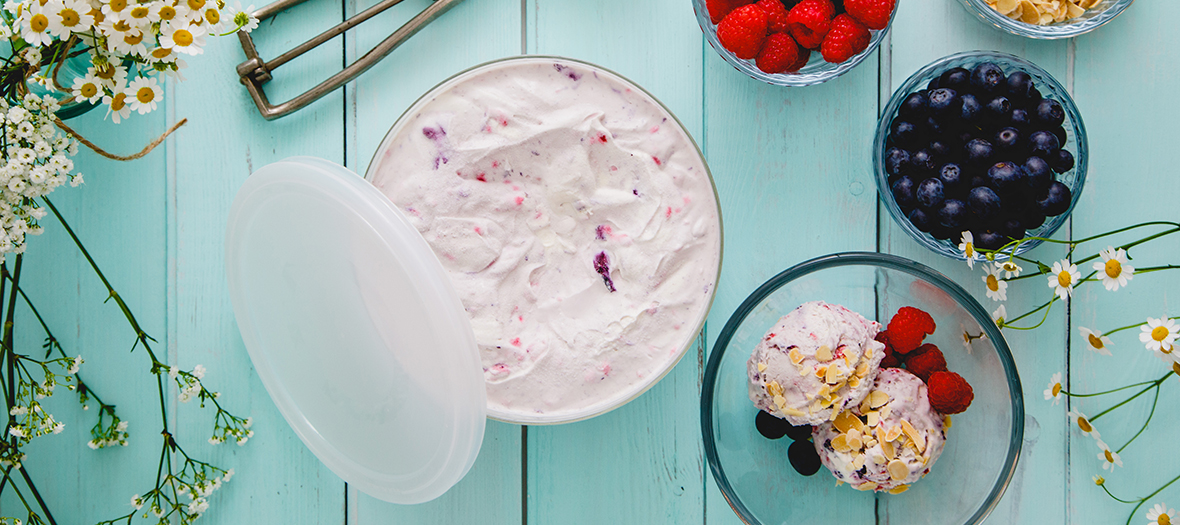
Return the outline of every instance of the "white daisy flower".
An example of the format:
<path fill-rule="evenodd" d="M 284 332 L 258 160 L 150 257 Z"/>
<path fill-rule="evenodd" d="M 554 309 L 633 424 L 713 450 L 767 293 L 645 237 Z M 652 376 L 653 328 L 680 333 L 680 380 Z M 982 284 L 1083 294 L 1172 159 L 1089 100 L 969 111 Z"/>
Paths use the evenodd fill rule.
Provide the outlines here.
<path fill-rule="evenodd" d="M 1013 261 L 1010 259 L 997 264 L 1000 270 L 1005 272 L 1004 279 L 1010 279 L 1018 276 L 1023 269 Z"/>
<path fill-rule="evenodd" d="M 63 40 L 67 39 L 71 33 L 81 33 L 90 30 L 95 21 L 91 13 L 91 8 L 85 1 L 77 0 L 49 0 L 44 7 L 49 16 L 49 22 L 48 31 L 53 35 Z"/>
<path fill-rule="evenodd" d="M 115 92 L 119 91 L 124 87 L 127 76 L 127 68 L 123 66 L 106 65 L 105 67 L 99 68 L 93 66 L 88 69 L 87 75 L 95 77 L 101 84 L 105 88 Z"/>
<path fill-rule="evenodd" d="M 973 234 L 969 231 L 963 231 L 961 235 L 961 241 L 958 247 L 959 250 L 963 251 L 969 268 L 973 269 L 975 260 L 974 261 L 975 253 Z"/>
<path fill-rule="evenodd" d="M 52 37 L 49 31 L 50 22 L 50 12 L 38 2 L 31 2 L 26 6 L 28 9 L 28 17 L 23 19 L 21 26 L 21 38 L 31 45 L 36 47 L 49 45 L 52 40 Z M 39 55 L 37 61 L 41 61 Z"/>
<path fill-rule="evenodd" d="M 108 43 L 112 49 L 119 53 L 127 55 L 134 55 L 142 57 L 148 54 L 145 42 L 145 35 L 143 31 L 137 28 L 129 27 L 124 31 L 120 31 L 115 34 L 108 36 Z M 114 28 L 127 27 L 127 22 L 123 21 L 118 21 L 111 26 Z"/>
<path fill-rule="evenodd" d="M 204 9 L 200 12 L 201 16 L 202 26 L 206 29 L 209 34 L 217 34 L 223 27 L 225 20 L 223 20 L 221 11 L 217 8 L 216 4 L 207 4 Z"/>
<path fill-rule="evenodd" d="M 1100 440 L 1100 434 L 1089 421 L 1086 416 L 1076 409 L 1068 412 L 1068 416 L 1081 430 L 1084 435 L 1091 436 L 1096 440 Z"/>
<path fill-rule="evenodd" d="M 177 52 L 192 55 L 197 55 L 203 53 L 203 47 L 206 43 L 205 39 L 206 29 L 199 26 L 169 24 L 161 28 L 160 46 L 171 49 Z"/>
<path fill-rule="evenodd" d="M 1149 525 L 1171 525 L 1173 518 L 1175 518 L 1175 509 L 1170 509 L 1164 504 L 1155 504 L 1146 514 L 1147 519 L 1150 520 Z"/>
<path fill-rule="evenodd" d="M 105 20 L 109 22 L 114 22 L 122 20 L 126 15 L 126 11 L 129 5 L 128 0 L 104 0 L 101 10 Z"/>
<path fill-rule="evenodd" d="M 255 10 L 255 6 L 251 4 L 243 10 L 240 2 L 236 1 L 235 6 L 229 9 L 227 17 L 238 30 L 243 32 L 248 33 L 257 27 L 259 22 L 257 18 L 252 15 Z"/>
<path fill-rule="evenodd" d="M 125 92 L 131 108 L 140 114 L 145 114 L 156 109 L 158 100 L 162 97 L 162 90 L 155 78 L 147 78 L 141 77 L 132 81 Z"/>
<path fill-rule="evenodd" d="M 94 104 L 100 101 L 104 94 L 100 80 L 89 72 L 86 76 L 75 79 L 72 89 L 72 93 L 75 98 L 81 100 L 85 100 L 90 103 Z"/>
<path fill-rule="evenodd" d="M 124 91 L 119 91 L 112 95 L 104 96 L 102 103 L 108 108 L 107 116 L 112 118 L 113 122 L 117 124 L 122 120 L 130 117 L 131 107 L 127 102 L 127 93 Z"/>
<path fill-rule="evenodd" d="M 1180 333 L 1180 326 L 1172 319 L 1162 317 L 1158 319 L 1148 318 L 1146 325 L 1141 327 L 1140 339 L 1148 349 L 1158 354 L 1171 354 L 1174 343 Z M 1173 359 L 1168 355 L 1163 355 L 1166 361 Z"/>
<path fill-rule="evenodd" d="M 1100 486 L 1104 485 L 1105 481 L 1104 477 L 1103 477 L 1099 475 L 1093 475 L 1092 478 L 1095 484 L 1099 486 Z"/>
<path fill-rule="evenodd" d="M 153 23 L 160 21 L 158 8 L 154 8 L 153 3 L 136 3 L 130 5 L 123 13 L 122 19 L 134 27 L 142 29 L 148 28 Z"/>
<path fill-rule="evenodd" d="M 1053 405 L 1057 405 L 1061 401 L 1062 385 L 1061 381 L 1062 377 L 1062 373 L 1058 372 L 1053 375 L 1047 389 L 1043 392 L 1045 400 L 1053 400 Z"/>
<path fill-rule="evenodd" d="M 1088 329 L 1089 328 L 1079 326 L 1079 330 L 1086 339 L 1086 342 L 1089 349 L 1102 355 L 1112 355 L 1108 348 L 1111 344 L 1111 340 L 1099 332 Z"/>
<path fill-rule="evenodd" d="M 1063 260 L 1054 263 L 1051 275 L 1048 276 L 1048 286 L 1054 289 L 1056 295 L 1064 301 L 1072 295 L 1072 289 L 1081 280 L 1081 275 L 1078 271 L 1076 265 L 1072 264 L 1067 260 Z"/>
<path fill-rule="evenodd" d="M 1112 246 L 1099 252 L 1103 262 L 1093 262 L 1093 269 L 1099 274 L 1106 289 L 1110 291 L 1115 291 L 1121 287 L 1125 287 L 1129 281 L 1133 278 L 1134 268 L 1127 264 L 1128 260 L 1125 250 L 1121 248 L 1115 250 Z"/>
<path fill-rule="evenodd" d="M 986 293 L 987 297 L 997 301 L 1002 301 L 1006 300 L 1006 290 L 1008 283 L 999 279 L 998 275 L 1001 270 L 1000 265 L 985 264 L 984 269 L 987 274 L 981 278 L 985 282 L 987 289 Z"/>
<path fill-rule="evenodd" d="M 1097 456 L 1097 458 L 1103 461 L 1103 469 L 1106 470 L 1114 471 L 1115 466 L 1123 467 L 1123 463 L 1120 456 L 1109 448 L 1100 438 L 1097 443 L 1101 451 Z"/>
<path fill-rule="evenodd" d="M 177 16 L 179 15 L 178 6 L 174 6 L 167 2 L 152 2 L 151 7 L 155 21 L 163 23 L 169 23 L 175 20 L 178 20 Z"/>
<path fill-rule="evenodd" d="M 1005 305 L 1001 304 L 992 314 L 992 318 L 1001 328 L 1006 320 L 1007 314 Z"/>

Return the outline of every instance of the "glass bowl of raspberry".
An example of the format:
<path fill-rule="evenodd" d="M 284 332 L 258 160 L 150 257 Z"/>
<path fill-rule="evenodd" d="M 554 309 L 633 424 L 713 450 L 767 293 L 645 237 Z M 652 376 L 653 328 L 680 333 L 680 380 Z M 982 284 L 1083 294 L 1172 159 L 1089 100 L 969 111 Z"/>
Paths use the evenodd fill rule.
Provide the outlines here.
<path fill-rule="evenodd" d="M 964 7 L 982 20 L 985 24 L 1018 36 L 1037 39 L 1058 39 L 1075 37 L 1092 31 L 1111 21 L 1131 5 L 1134 0 L 1065 0 L 1060 4 L 1061 8 L 1070 9 L 1067 3 L 1077 6 L 1067 20 L 1057 21 L 1046 20 L 1045 24 L 1033 23 L 1041 13 L 1024 13 L 1018 2 L 990 0 L 961 0 Z M 1001 13 L 1000 8 L 1011 11 Z"/>
<path fill-rule="evenodd" d="M 709 355 L 702 386 L 701 415 L 704 446 L 710 470 L 727 502 L 744 523 L 751 525 L 813 522 L 972 525 L 982 522 L 995 507 L 1012 478 L 1021 450 L 1025 415 L 1021 384 L 1009 347 L 984 308 L 961 287 L 931 268 L 910 260 L 887 254 L 861 252 L 827 255 L 796 265 L 765 282 L 738 307 L 721 331 Z M 784 424 L 793 411 L 790 393 L 782 415 L 772 415 L 754 401 L 776 370 L 784 385 L 804 377 L 811 362 L 793 354 L 827 338 L 840 337 L 840 346 L 820 346 L 814 355 L 831 367 L 848 358 L 857 338 L 900 339 L 910 325 L 898 326 L 918 316 L 929 322 L 922 344 L 937 346 L 948 372 L 918 371 L 919 348 L 903 355 L 901 364 L 886 361 L 898 357 L 896 349 L 875 366 L 876 376 L 864 375 L 874 389 L 838 415 L 834 412 L 814 427 L 803 424 L 774 432 L 774 423 Z M 942 418 L 940 401 L 951 399 L 940 383 L 947 373 L 969 384 L 974 397 L 963 412 Z M 873 458 L 849 466 L 835 459 L 853 441 L 851 427 L 882 429 L 859 432 L 853 449 Z M 887 435 L 899 417 L 901 427 L 928 429 L 912 442 Z M 814 312 L 832 311 L 861 322 L 841 324 Z M 885 470 L 894 483 L 868 484 L 863 478 Z M 894 461 L 877 457 L 886 454 L 906 462 L 912 469 L 894 474 Z M 791 324 L 788 319 L 809 308 L 808 322 Z M 899 446 L 886 448 L 869 438 L 881 436 Z M 864 345 L 883 352 L 879 343 L 865 339 Z M 832 330 L 831 326 L 853 326 L 861 329 Z M 787 344 L 765 346 L 785 336 Z M 831 439 L 833 429 L 848 433 Z M 933 413 L 936 418 L 921 418 L 918 413 Z M 828 399 L 819 391 L 814 400 Z M 885 338 L 876 331 L 888 327 Z M 860 357 L 873 357 L 867 348 Z"/>
<path fill-rule="evenodd" d="M 755 79 L 774 85 L 799 87 L 819 84 L 840 76 L 855 67 L 876 50 L 892 22 L 898 0 L 693 0 L 697 20 L 709 44 L 722 58 L 736 69 Z"/>
<path fill-rule="evenodd" d="M 971 51 L 943 57 L 913 74 L 895 91 L 880 118 L 873 145 L 872 159 L 879 195 L 890 215 L 916 242 L 949 258 L 985 260 L 975 249 L 1004 249 L 1003 254 L 1020 254 L 1041 244 L 1043 238 L 1050 238 L 1069 217 L 1083 190 L 1088 164 L 1088 142 L 1082 118 L 1071 96 L 1053 76 L 1031 62 L 1009 54 L 990 51 Z M 971 232 L 972 255 L 959 248 L 966 233 Z"/>

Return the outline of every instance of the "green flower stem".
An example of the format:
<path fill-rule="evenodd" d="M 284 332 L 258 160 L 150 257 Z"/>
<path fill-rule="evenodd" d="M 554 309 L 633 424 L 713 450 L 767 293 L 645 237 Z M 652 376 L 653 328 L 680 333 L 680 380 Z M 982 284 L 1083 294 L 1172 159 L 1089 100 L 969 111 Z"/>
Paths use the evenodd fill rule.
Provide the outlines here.
<path fill-rule="evenodd" d="M 1039 311 L 1048 307 L 1051 308 L 1051 304 L 1057 300 L 1058 298 L 1055 296 L 1047 302 L 1043 304 L 1037 308 L 1028 312 L 1009 321 L 1005 319 L 1005 327 L 1009 327 L 1007 323 L 1019 321 Z"/>
<path fill-rule="evenodd" d="M 1120 453 L 1138 438 L 1147 428 L 1153 416 L 1156 409 L 1161 389 L 1158 385 L 1155 388 L 1155 393 L 1150 411 L 1140 430 L 1125 444 L 1116 451 L 1116 453 Z"/>
<path fill-rule="evenodd" d="M 1120 327 L 1109 331 L 1103 334 L 1104 336 L 1108 336 L 1115 333 L 1126 330 L 1143 326 L 1149 324 L 1146 322 Z M 1180 316 L 1175 317 L 1167 318 L 1166 319 L 1176 320 L 1180 320 Z"/>
<path fill-rule="evenodd" d="M 1085 398 L 1088 397 L 1096 397 L 1109 394 L 1144 385 L 1156 384 L 1156 380 L 1152 380 L 1128 385 L 1111 390 L 1096 393 L 1084 394 L 1073 393 L 1063 390 L 1061 393 L 1071 397 Z"/>
<path fill-rule="evenodd" d="M 1158 388 L 1168 377 L 1174 374 L 1174 371 L 1170 371 L 1156 381 L 1153 381 L 1151 385 L 1135 394 L 1129 398 L 1101 412 L 1096 416 L 1089 418 L 1089 422 L 1094 422 L 1104 415 L 1128 403 L 1141 395 L 1154 388 Z"/>
<path fill-rule="evenodd" d="M 1118 247 L 1125 250 L 1152 240 L 1175 233 L 1180 232 L 1180 224 L 1166 221 L 1154 221 L 1123 228 L 1082 239 L 1073 241 L 1065 241 L 1036 237 L 1025 238 L 1028 240 L 1038 240 L 1050 243 L 1071 245 L 1070 254 L 1071 256 L 1074 248 L 1079 244 L 1146 226 L 1172 226 L 1172 229 L 1157 233 Z M 1038 272 L 1024 275 L 1005 280 L 1010 281 L 1021 280 L 1046 274 L 1048 266 L 1036 261 L 1020 258 L 1022 260 L 1038 265 Z M 1095 254 L 1073 262 L 1073 264 L 1081 264 L 1099 258 L 1101 254 Z M 1000 250 L 996 250 L 984 253 L 995 253 Z"/>
<path fill-rule="evenodd" d="M 1126 504 L 1134 504 L 1143 500 L 1125 500 L 1117 497 L 1112 494 L 1104 484 L 1099 486 L 1105 491 L 1108 496 L 1117 501 Z"/>
<path fill-rule="evenodd" d="M 29 514 L 34 514 L 34 510 L 32 509 L 22 493 L 16 486 L 15 481 L 11 484 L 13 490 L 17 495 L 20 500 Z M 10 480 L 9 474 L 13 467 L 10 466 L 5 468 L 2 482 L 0 482 L 0 487 L 7 485 Z"/>
<path fill-rule="evenodd" d="M 1052 304 L 1056 301 L 1057 297 L 1055 295 L 1054 298 L 1041 307 L 1037 308 L 1037 309 L 1020 316 L 1012 320 L 1011 322 L 1016 322 L 1044 308 L 1045 309 L 1045 313 L 1041 321 L 1035 325 L 1030 327 L 1021 327 L 1011 326 L 1007 320 L 1005 320 L 1002 328 L 1008 328 L 1016 330 L 1032 330 L 1041 326 L 1047 319 L 1048 315 L 1051 310 Z"/>
<path fill-rule="evenodd" d="M 1155 496 L 1180 479 L 1180 476 L 1177 476 L 1146 497 L 1140 499 L 1138 503 L 1131 512 L 1125 524 L 1129 525 L 1133 519 L 1136 513 L 1142 506 L 1142 505 Z M 1131 503 L 1129 502 L 1124 502 L 1125 503 Z"/>

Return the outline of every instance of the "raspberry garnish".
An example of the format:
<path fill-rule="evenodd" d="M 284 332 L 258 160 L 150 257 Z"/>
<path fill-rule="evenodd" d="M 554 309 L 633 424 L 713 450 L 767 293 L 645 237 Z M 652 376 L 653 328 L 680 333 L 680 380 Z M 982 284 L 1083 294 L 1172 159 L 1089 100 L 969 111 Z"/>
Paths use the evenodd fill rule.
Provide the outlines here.
<path fill-rule="evenodd" d="M 831 26 L 832 19 L 835 15 L 835 8 L 830 0 L 803 0 L 789 11 L 787 20 L 788 30 L 799 45 L 808 49 L 819 49 Z"/>
<path fill-rule="evenodd" d="M 870 29 L 877 30 L 883 29 L 887 27 L 896 4 L 895 0 L 845 0 L 844 5 L 847 13 Z"/>
<path fill-rule="evenodd" d="M 757 67 L 764 72 L 773 74 L 799 70 L 802 64 L 797 65 L 799 62 L 800 48 L 788 33 L 775 33 L 768 38 L 756 60 Z M 776 3 L 779 0 L 770 0 Z"/>
<path fill-rule="evenodd" d="M 974 397 L 972 388 L 962 377 L 955 373 L 946 371 L 932 373 L 927 383 L 927 390 L 930 403 L 933 408 L 944 415 L 956 414 L 965 411 L 970 405 Z"/>
<path fill-rule="evenodd" d="M 902 307 L 888 324 L 889 340 L 894 349 L 901 354 L 906 354 L 917 348 L 922 342 L 926 335 L 934 333 L 936 327 L 932 318 L 928 313 L 913 307 Z"/>
<path fill-rule="evenodd" d="M 788 12 L 781 0 L 761 0 L 757 2 L 757 6 L 763 9 L 768 14 L 768 31 L 773 34 L 787 31 L 787 23 Z"/>
<path fill-rule="evenodd" d="M 820 50 L 825 61 L 832 63 L 842 63 L 865 50 L 868 46 L 871 36 L 868 29 L 862 24 L 846 14 L 837 15 L 832 21 L 830 28 L 822 43 Z"/>
<path fill-rule="evenodd" d="M 712 23 L 717 24 L 736 8 L 753 3 L 749 0 L 707 0 L 706 4 Z"/>
<path fill-rule="evenodd" d="M 723 47 L 742 59 L 751 59 L 756 57 L 761 49 L 767 33 L 768 17 L 765 11 L 755 5 L 746 5 L 732 11 L 718 24 L 717 33 L 718 37 Z"/>
<path fill-rule="evenodd" d="M 947 371 L 947 365 L 943 354 L 938 347 L 932 344 L 924 344 L 905 356 L 905 361 L 906 369 L 925 382 L 929 382 L 929 378 L 933 373 Z"/>

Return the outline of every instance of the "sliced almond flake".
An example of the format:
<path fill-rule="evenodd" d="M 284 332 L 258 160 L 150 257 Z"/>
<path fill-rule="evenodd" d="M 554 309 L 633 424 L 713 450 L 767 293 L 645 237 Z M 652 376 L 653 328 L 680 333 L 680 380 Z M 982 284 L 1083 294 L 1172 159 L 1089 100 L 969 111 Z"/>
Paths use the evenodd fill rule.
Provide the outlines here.
<path fill-rule="evenodd" d="M 880 408 L 881 418 L 888 419 L 890 415 L 892 410 L 891 405 L 888 404 Z"/>
<path fill-rule="evenodd" d="M 859 429 L 854 428 L 850 428 L 846 433 L 849 440 L 855 439 L 859 439 L 863 436 Z"/>
<path fill-rule="evenodd" d="M 870 367 L 870 364 L 867 362 L 861 362 L 856 368 L 856 373 L 855 371 L 856 376 L 860 377 L 864 377 L 868 375 Z"/>
<path fill-rule="evenodd" d="M 838 411 L 833 407 L 829 414 L 829 420 L 834 420 L 837 416 L 838 415 Z"/>
<path fill-rule="evenodd" d="M 825 372 L 825 381 L 830 384 L 836 384 L 840 379 L 839 368 L 833 365 L 834 366 L 829 366 Z"/>
<path fill-rule="evenodd" d="M 786 401 L 784 396 L 780 395 L 775 395 L 773 399 L 775 405 L 782 409 L 786 405 Z"/>
<path fill-rule="evenodd" d="M 816 365 L 814 371 L 816 377 L 821 379 L 825 378 L 828 370 L 827 366 Z"/>
<path fill-rule="evenodd" d="M 785 407 L 781 410 L 784 414 L 796 417 L 802 417 L 806 415 L 803 411 L 793 408 L 789 407 Z"/>
<path fill-rule="evenodd" d="M 866 396 L 859 406 L 859 410 L 863 413 L 865 413 L 871 410 L 871 408 L 869 405 L 869 400 L 867 396 Z"/>
<path fill-rule="evenodd" d="M 918 449 L 916 445 L 913 441 L 905 441 L 905 446 L 910 449 L 914 452 L 915 456 L 921 456 L 921 452 Z"/>
<path fill-rule="evenodd" d="M 804 357 L 802 353 L 796 348 L 794 348 L 789 352 L 788 356 L 792 363 L 799 365 L 803 361 Z"/>
<path fill-rule="evenodd" d="M 864 447 L 867 449 L 871 448 L 877 445 L 878 444 L 877 440 L 871 437 L 870 437 L 864 440 Z"/>
<path fill-rule="evenodd" d="M 1019 4 L 1018 0 L 997 0 L 994 8 L 1002 14 L 1006 15 L 1010 13 L 1015 10 Z"/>
<path fill-rule="evenodd" d="M 823 406 L 821 400 L 817 399 L 818 400 L 813 401 L 809 408 L 809 412 L 813 414 L 822 410 Z"/>
<path fill-rule="evenodd" d="M 845 482 L 841 480 L 837 480 L 836 485 L 834 486 L 839 487 L 845 484 Z"/>
<path fill-rule="evenodd" d="M 1073 19 L 1079 17 L 1085 13 L 1085 9 L 1077 5 L 1071 3 L 1067 5 L 1067 19 Z"/>
<path fill-rule="evenodd" d="M 895 481 L 900 481 L 905 479 L 909 474 L 909 469 L 905 462 L 898 459 L 894 459 L 889 463 L 887 468 L 891 478 Z"/>
<path fill-rule="evenodd" d="M 847 433 L 852 427 L 852 420 L 857 418 L 851 413 L 853 412 L 845 410 L 847 411 L 840 412 L 833 422 L 833 425 L 842 433 Z"/>
<path fill-rule="evenodd" d="M 760 362 L 757 364 L 757 368 L 760 373 L 765 371 L 767 369 L 767 365 L 764 363 Z"/>
<path fill-rule="evenodd" d="M 871 346 L 867 347 L 866 347 L 864 351 L 863 356 L 865 360 L 870 360 L 873 358 L 874 352 L 873 348 Z"/>
<path fill-rule="evenodd" d="M 909 485 L 900 485 L 888 491 L 890 495 L 891 494 L 895 495 L 903 493 L 909 489 Z"/>
<path fill-rule="evenodd" d="M 1041 17 L 1039 10 L 1033 3 L 1027 0 L 1023 0 L 1020 2 L 1021 12 L 1020 18 L 1022 22 L 1033 24 L 1039 24 Z"/>
<path fill-rule="evenodd" d="M 952 425 L 952 421 L 950 416 L 948 415 L 943 418 L 944 429 L 950 429 Z"/>
<path fill-rule="evenodd" d="M 767 383 L 766 388 L 767 392 L 772 396 L 779 396 L 783 394 L 784 390 L 782 386 L 776 381 L 771 381 Z"/>
<path fill-rule="evenodd" d="M 825 345 L 821 345 L 816 349 L 815 357 L 818 361 L 822 362 L 826 362 L 831 361 L 833 356 L 830 348 Z"/>
<path fill-rule="evenodd" d="M 801 365 L 799 374 L 802 378 L 802 376 L 808 376 L 811 371 L 810 367 L 802 366 Z"/>
<path fill-rule="evenodd" d="M 879 417 L 879 413 L 875 411 L 871 411 L 866 414 L 867 418 L 867 423 L 869 427 L 877 427 L 880 420 Z"/>
<path fill-rule="evenodd" d="M 921 453 L 925 450 L 926 441 L 924 432 L 919 431 L 907 420 L 903 419 L 901 422 L 902 430 L 912 441 L 916 446 L 918 452 Z"/>
<path fill-rule="evenodd" d="M 854 487 L 856 490 L 863 491 L 870 491 L 878 489 L 878 484 L 870 481 L 868 481 Z"/>
<path fill-rule="evenodd" d="M 831 440 L 831 445 L 836 452 L 847 453 L 851 451 L 851 448 L 847 442 L 847 437 L 845 434 L 841 434 Z"/>
<path fill-rule="evenodd" d="M 846 353 L 843 357 L 846 364 L 850 369 L 856 366 L 856 360 L 850 353 Z"/>
<path fill-rule="evenodd" d="M 876 428 L 876 434 L 883 453 L 884 453 L 886 459 L 893 459 L 895 456 L 895 450 L 892 444 L 886 437 L 885 430 L 880 426 Z M 884 464 L 884 461 L 880 462 Z"/>
<path fill-rule="evenodd" d="M 864 464 L 867 458 L 865 454 L 861 454 L 856 456 L 853 460 L 852 465 L 853 470 L 859 470 Z"/>
<path fill-rule="evenodd" d="M 847 439 L 847 443 L 852 450 L 857 451 L 861 450 L 863 447 L 863 440 L 858 436 L 854 437 L 850 437 Z"/>
<path fill-rule="evenodd" d="M 876 465 L 882 465 L 887 463 L 888 459 L 884 456 L 880 454 L 874 454 L 871 458 L 872 462 Z"/>
<path fill-rule="evenodd" d="M 862 436 L 868 434 L 866 433 L 872 432 L 864 424 L 859 417 L 854 417 L 852 423 L 853 428 L 854 428 L 860 432 Z"/>
<path fill-rule="evenodd" d="M 855 376 L 851 377 L 850 377 L 847 383 L 850 388 L 856 388 L 860 385 L 861 381 L 859 377 Z"/>
<path fill-rule="evenodd" d="M 885 436 L 885 440 L 891 442 L 896 440 L 902 435 L 902 431 L 901 427 L 897 426 L 893 426 L 886 431 Z"/>
<path fill-rule="evenodd" d="M 819 397 L 829 397 L 832 392 L 831 386 L 825 384 L 817 391 L 816 396 Z"/>
<path fill-rule="evenodd" d="M 886 392 L 878 390 L 875 390 L 869 393 L 870 407 L 873 409 L 877 409 L 889 402 L 890 398 Z"/>

